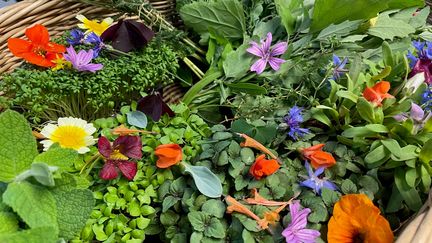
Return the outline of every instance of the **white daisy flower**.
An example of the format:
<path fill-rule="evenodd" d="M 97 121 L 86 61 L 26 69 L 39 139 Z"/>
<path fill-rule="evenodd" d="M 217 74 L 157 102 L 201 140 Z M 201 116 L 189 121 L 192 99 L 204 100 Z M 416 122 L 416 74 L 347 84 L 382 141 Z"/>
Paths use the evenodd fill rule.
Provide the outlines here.
<path fill-rule="evenodd" d="M 48 139 L 41 141 L 44 147 L 44 151 L 48 150 L 48 149 L 52 144 L 57 143 L 64 148 L 70 148 L 78 151 L 78 153 L 83 154 L 88 152 L 91 150 L 87 147 L 95 144 L 95 140 L 92 135 L 96 130 L 92 123 L 87 123 L 87 121 L 78 118 L 68 117 L 58 119 L 57 125 L 49 124 L 42 129 L 41 134 Z"/>

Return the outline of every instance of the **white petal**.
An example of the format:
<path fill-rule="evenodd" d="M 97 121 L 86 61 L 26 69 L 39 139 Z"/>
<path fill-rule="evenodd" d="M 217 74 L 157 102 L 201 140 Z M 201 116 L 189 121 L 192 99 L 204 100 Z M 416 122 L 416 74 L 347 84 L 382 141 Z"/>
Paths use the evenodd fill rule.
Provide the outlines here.
<path fill-rule="evenodd" d="M 78 118 L 68 117 L 58 118 L 58 125 L 61 126 L 74 126 L 84 128 L 87 123 L 86 121 Z"/>
<path fill-rule="evenodd" d="M 42 129 L 40 133 L 47 138 L 50 138 L 52 134 L 58 127 L 58 126 L 53 124 L 49 124 L 47 125 Z"/>
<path fill-rule="evenodd" d="M 80 20 L 81 22 L 85 22 L 83 21 L 88 20 L 84 15 L 78 14 L 77 16 L 76 14 L 76 19 Z"/>
<path fill-rule="evenodd" d="M 105 23 L 109 25 L 111 25 L 113 23 L 113 19 L 109 17 L 107 18 L 106 18 L 102 21 Z"/>
<path fill-rule="evenodd" d="M 86 124 L 84 127 L 84 129 L 88 135 L 91 135 L 96 132 L 96 128 L 94 127 L 92 123 L 88 123 L 90 124 Z"/>
<path fill-rule="evenodd" d="M 47 151 L 49 147 L 53 144 L 53 141 L 49 140 L 44 140 L 40 142 L 44 147 L 44 149 L 42 150 Z"/>
<path fill-rule="evenodd" d="M 76 151 L 80 154 L 84 154 L 90 151 L 91 150 L 87 147 L 82 147 L 80 148 Z"/>
<path fill-rule="evenodd" d="M 86 136 L 84 139 L 86 146 L 90 146 L 95 144 L 96 143 L 96 139 L 95 139 L 91 136 Z"/>

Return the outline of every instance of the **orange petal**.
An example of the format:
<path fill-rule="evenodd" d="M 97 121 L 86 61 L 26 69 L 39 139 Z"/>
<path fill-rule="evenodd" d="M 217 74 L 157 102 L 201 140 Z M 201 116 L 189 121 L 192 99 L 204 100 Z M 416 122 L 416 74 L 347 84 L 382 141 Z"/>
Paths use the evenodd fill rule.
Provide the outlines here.
<path fill-rule="evenodd" d="M 245 147 L 249 147 L 254 148 L 263 152 L 267 154 L 274 159 L 275 159 L 279 162 L 281 162 L 279 158 L 268 149 L 260 143 L 245 134 L 238 134 L 246 140 L 240 144 L 240 146 Z"/>
<path fill-rule="evenodd" d="M 40 133 L 36 131 L 32 131 L 32 135 L 37 139 L 45 139 L 46 137 Z"/>
<path fill-rule="evenodd" d="M 44 49 L 48 52 L 58 53 L 62 53 L 66 52 L 66 47 L 62 45 L 50 42 L 44 46 Z"/>
<path fill-rule="evenodd" d="M 310 156 L 311 164 L 314 169 L 316 169 L 319 167 L 329 167 L 333 166 L 336 162 L 335 158 L 330 153 L 323 151 L 316 151 Z"/>
<path fill-rule="evenodd" d="M 117 135 L 124 136 L 129 135 L 135 133 L 144 132 L 148 132 L 143 130 L 132 129 L 126 128 L 123 124 L 115 128 L 111 131 L 112 134 Z"/>
<path fill-rule="evenodd" d="M 156 164 L 158 168 L 167 168 L 171 166 L 176 164 L 182 160 L 182 148 L 177 144 L 166 144 L 164 145 L 159 145 L 155 150 L 155 155 L 159 158 Z"/>
<path fill-rule="evenodd" d="M 178 163 L 179 161 L 173 159 L 167 158 L 162 158 L 164 157 L 157 159 L 156 165 L 158 168 L 162 168 L 162 169 L 171 167 L 172 166 Z"/>
<path fill-rule="evenodd" d="M 228 205 L 227 209 L 227 213 L 231 213 L 235 212 L 243 214 L 259 222 L 262 220 L 255 214 L 245 206 L 236 200 L 233 197 L 229 196 L 228 196 L 224 199 L 231 205 Z"/>
<path fill-rule="evenodd" d="M 262 155 L 258 157 L 254 163 L 250 168 L 249 173 L 253 176 L 258 180 L 263 176 L 267 176 L 272 174 L 277 171 L 280 167 L 279 163 L 275 160 L 274 159 L 270 160 L 265 159 L 265 155 Z"/>
<path fill-rule="evenodd" d="M 319 144 L 312 146 L 301 150 L 302 155 L 306 158 L 310 159 L 310 156 L 316 151 L 321 151 L 322 149 L 325 145 L 326 144 Z"/>
<path fill-rule="evenodd" d="M 31 42 L 37 45 L 45 46 L 49 41 L 49 35 L 48 31 L 43 25 L 37 24 L 32 27 L 26 29 L 25 34 Z"/>
<path fill-rule="evenodd" d="M 21 57 L 24 55 L 22 54 L 31 53 L 32 53 L 32 43 L 28 41 L 16 38 L 12 38 L 8 39 L 8 47 L 14 56 Z"/>
<path fill-rule="evenodd" d="M 31 53 L 24 53 L 22 54 L 22 58 L 26 60 L 27 62 L 43 67 L 51 67 L 56 65 L 48 59 L 43 56 L 30 52 Z"/>
<path fill-rule="evenodd" d="M 386 81 L 381 81 L 377 83 L 371 88 L 378 93 L 383 94 L 388 93 L 388 92 L 390 89 L 390 83 Z"/>
<path fill-rule="evenodd" d="M 266 161 L 261 164 L 263 164 L 262 169 L 262 170 L 266 176 L 270 175 L 276 172 L 280 167 L 279 163 L 276 160 L 272 159 L 270 160 L 266 160 Z"/>
<path fill-rule="evenodd" d="M 288 202 L 281 202 L 268 200 L 261 196 L 256 189 L 257 188 L 253 188 L 252 191 L 254 195 L 254 198 L 248 198 L 244 200 L 249 204 L 252 204 L 268 206 L 279 206 L 284 205 Z"/>
<path fill-rule="evenodd" d="M 378 93 L 376 91 L 369 87 L 365 88 L 365 89 L 363 93 L 363 97 L 368 101 L 371 102 L 379 102 L 380 104 L 380 97 Z"/>

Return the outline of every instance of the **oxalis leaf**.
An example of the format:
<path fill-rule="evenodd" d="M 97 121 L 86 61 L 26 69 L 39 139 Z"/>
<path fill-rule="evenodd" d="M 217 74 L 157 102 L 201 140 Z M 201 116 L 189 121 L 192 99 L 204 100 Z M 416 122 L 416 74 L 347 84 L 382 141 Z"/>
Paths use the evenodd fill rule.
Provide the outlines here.
<path fill-rule="evenodd" d="M 3 197 L 4 202 L 12 208 L 23 220 L 30 228 L 45 227 L 53 227 L 56 236 L 58 231 L 56 202 L 52 194 L 46 188 L 25 182 L 13 183 L 9 184 L 7 190 L 4 192 Z"/>
<path fill-rule="evenodd" d="M 147 123 L 148 121 L 146 116 L 143 112 L 139 111 L 134 111 L 127 113 L 127 122 L 131 125 L 141 128 L 145 129 L 147 127 Z"/>
<path fill-rule="evenodd" d="M 15 111 L 8 110 L 0 114 L 0 158 L 1 164 L 0 177 L 0 181 L 9 182 L 13 180 L 15 176 L 29 168 L 31 163 L 38 153 L 37 148 L 36 141 L 32 134 L 32 131 L 25 118 Z"/>
<path fill-rule="evenodd" d="M 202 166 L 194 166 L 183 163 L 185 166 L 185 171 L 191 174 L 199 191 L 204 195 L 208 197 L 215 198 L 219 198 L 222 194 L 222 185 L 220 179 L 212 172 L 206 167 Z"/>

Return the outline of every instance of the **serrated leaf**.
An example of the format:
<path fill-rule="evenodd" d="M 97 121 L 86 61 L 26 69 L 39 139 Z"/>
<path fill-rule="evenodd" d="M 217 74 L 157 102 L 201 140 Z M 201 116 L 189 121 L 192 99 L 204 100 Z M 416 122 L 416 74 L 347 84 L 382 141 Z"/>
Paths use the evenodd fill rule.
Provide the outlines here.
<path fill-rule="evenodd" d="M 332 207 L 334 203 L 336 203 L 339 199 L 339 195 L 335 191 L 327 189 L 328 188 L 322 188 L 321 195 L 322 198 L 324 203 L 329 207 Z"/>
<path fill-rule="evenodd" d="M 185 171 L 191 174 L 198 189 L 202 194 L 209 197 L 214 198 L 220 197 L 222 194 L 222 185 L 220 179 L 212 172 L 206 167 L 202 166 L 194 166 L 183 163 L 185 166 Z"/>
<path fill-rule="evenodd" d="M 93 209 L 95 201 L 93 197 L 93 193 L 87 189 L 74 189 L 74 190 L 55 193 L 53 195 L 55 199 L 57 207 L 57 213 L 58 215 L 57 220 L 59 228 L 59 237 L 69 240 L 75 237 L 85 225 Z"/>
<path fill-rule="evenodd" d="M 58 231 L 57 218 L 57 211 L 56 202 L 50 191 L 41 186 L 34 185 L 24 181 L 19 183 L 10 183 L 3 195 L 3 201 L 13 209 L 23 220 L 30 228 L 47 227 L 51 227 L 55 229 L 56 236 Z M 36 202 L 34 203 L 28 203 L 30 202 Z"/>
<path fill-rule="evenodd" d="M 211 218 L 209 222 L 204 231 L 204 235 L 208 237 L 213 237 L 219 239 L 221 239 L 225 237 L 225 230 L 226 230 L 220 221 L 220 219 L 215 218 Z"/>
<path fill-rule="evenodd" d="M 344 180 L 341 186 L 341 189 L 344 194 L 348 194 L 357 193 L 357 187 L 351 180 L 347 179 L 345 180 Z"/>
<path fill-rule="evenodd" d="M 13 233 L 5 234 L 0 234 L 0 242 L 5 243 L 42 243 L 40 242 L 47 243 L 56 243 L 58 238 L 55 232 L 56 230 L 55 228 L 49 227 L 39 227 L 31 229 L 25 230 L 24 230 Z"/>
<path fill-rule="evenodd" d="M 396 37 L 405 37 L 415 32 L 415 28 L 409 24 L 403 21 L 391 18 L 386 14 L 379 15 L 375 25 L 368 29 L 369 34 L 380 38 L 384 40 L 388 39 L 392 40 Z"/>
<path fill-rule="evenodd" d="M 190 212 L 187 217 L 188 217 L 189 221 L 196 232 L 197 231 L 202 232 L 205 230 L 206 224 L 209 218 L 209 217 L 206 213 L 198 211 L 192 211 L 194 212 Z"/>
<path fill-rule="evenodd" d="M 164 198 L 162 205 L 162 212 L 165 212 L 178 202 L 180 199 L 179 197 L 167 196 L 168 197 Z"/>
<path fill-rule="evenodd" d="M 141 128 L 145 129 L 147 127 L 147 123 L 148 123 L 147 117 L 143 112 L 139 111 L 132 111 L 128 113 L 127 114 L 127 121 L 130 125 Z"/>
<path fill-rule="evenodd" d="M 222 201 L 213 199 L 210 199 L 205 202 L 202 207 L 202 211 L 214 216 L 218 218 L 223 218 L 223 217 L 225 213 L 225 209 L 226 209 L 225 205 Z"/>
<path fill-rule="evenodd" d="M 14 213 L 8 212 L 1 212 L 0 210 L 0 235 L 3 234 L 8 233 L 12 233 L 17 231 L 19 227 L 18 226 L 18 220 Z"/>
<path fill-rule="evenodd" d="M 79 155 L 75 150 L 58 147 L 54 147 L 49 149 L 48 150 L 48 151 L 42 153 L 36 156 L 36 157 L 33 162 L 37 162 L 44 163 L 51 166 L 56 166 L 64 170 L 67 170 L 72 167 L 74 163 L 79 157 Z"/>
<path fill-rule="evenodd" d="M 30 168 L 30 165 L 38 153 L 37 148 L 36 141 L 32 134 L 32 131 L 28 123 L 24 117 L 15 111 L 8 110 L 0 114 L 0 160 L 3 168 L 0 171 L 0 181 L 9 182 L 13 180 L 20 173 Z"/>

